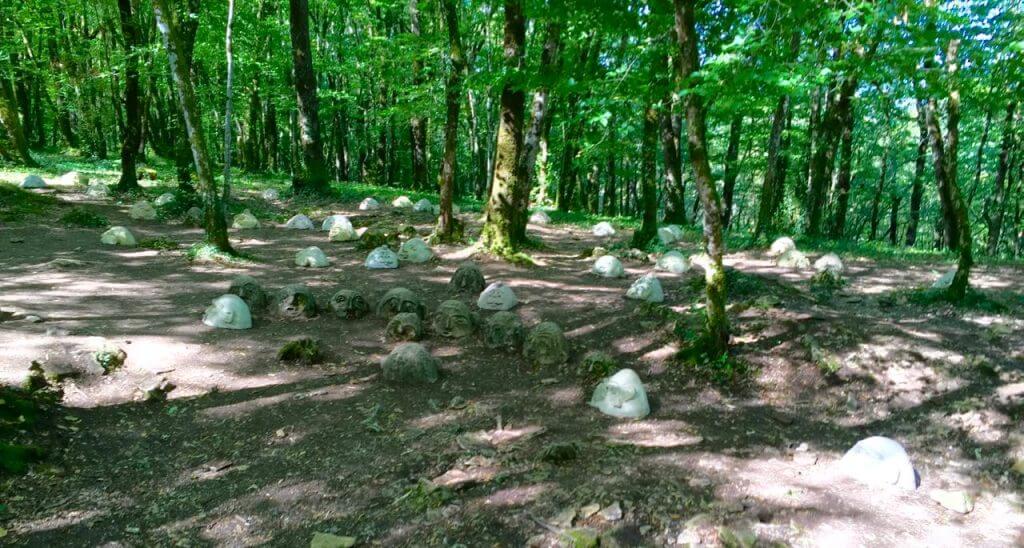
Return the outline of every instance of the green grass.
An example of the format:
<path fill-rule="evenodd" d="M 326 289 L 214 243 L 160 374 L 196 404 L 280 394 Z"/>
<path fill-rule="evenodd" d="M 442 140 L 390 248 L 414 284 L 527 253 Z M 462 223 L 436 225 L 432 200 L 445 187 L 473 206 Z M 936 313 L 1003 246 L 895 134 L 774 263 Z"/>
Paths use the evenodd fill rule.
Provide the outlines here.
<path fill-rule="evenodd" d="M 59 201 L 51 196 L 42 194 L 38 194 L 21 189 L 16 186 L 8 184 L 0 184 L 0 221 L 7 222 L 12 222 L 28 220 L 35 217 L 41 217 L 49 214 L 55 208 L 59 206 Z"/>
<path fill-rule="evenodd" d="M 108 218 L 80 207 L 75 207 L 66 213 L 60 218 L 60 222 L 66 226 L 73 227 L 96 228 L 108 227 L 109 223 Z"/>
<path fill-rule="evenodd" d="M 207 262 L 218 263 L 228 265 L 248 265 L 256 262 L 255 257 L 249 254 L 241 253 L 233 255 L 219 251 L 214 245 L 206 242 L 202 242 L 191 245 L 185 253 L 186 258 L 190 261 L 197 262 Z"/>

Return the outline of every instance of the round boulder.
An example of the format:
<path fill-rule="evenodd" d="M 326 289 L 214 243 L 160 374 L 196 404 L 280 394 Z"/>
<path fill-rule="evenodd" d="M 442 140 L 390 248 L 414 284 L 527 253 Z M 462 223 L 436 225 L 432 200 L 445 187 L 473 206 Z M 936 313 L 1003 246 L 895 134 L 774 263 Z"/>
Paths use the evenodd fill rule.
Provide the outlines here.
<path fill-rule="evenodd" d="M 47 184 L 43 178 L 34 174 L 32 174 L 25 177 L 19 186 L 23 189 L 37 189 L 46 188 Z"/>
<path fill-rule="evenodd" d="M 788 268 L 799 268 L 797 269 L 808 268 L 810 265 L 810 261 L 803 253 L 796 249 L 791 249 L 777 256 L 775 262 L 777 266 Z"/>
<path fill-rule="evenodd" d="M 434 209 L 433 203 L 426 199 L 422 199 L 415 203 L 413 209 L 417 212 L 428 212 L 432 213 Z"/>
<path fill-rule="evenodd" d="M 568 345 L 560 327 L 555 322 L 542 322 L 530 330 L 525 340 L 523 352 L 524 358 L 537 366 L 550 366 L 564 364 L 568 359 Z"/>
<path fill-rule="evenodd" d="M 314 230 L 315 226 L 311 219 L 307 216 L 303 214 L 297 214 L 289 219 L 284 228 L 299 230 Z"/>
<path fill-rule="evenodd" d="M 778 256 L 792 250 L 796 249 L 795 241 L 788 237 L 780 237 L 771 244 L 768 254 L 772 256 Z"/>
<path fill-rule="evenodd" d="M 422 301 L 415 293 L 408 289 L 401 287 L 397 287 L 386 292 L 377 305 L 376 314 L 382 318 L 389 319 L 399 313 L 408 312 L 415 313 L 422 319 L 425 315 L 425 307 Z"/>
<path fill-rule="evenodd" d="M 364 263 L 366 268 L 371 269 L 393 269 L 398 268 L 399 264 L 398 256 L 387 246 L 380 246 L 369 253 Z"/>
<path fill-rule="evenodd" d="M 479 268 L 475 263 L 468 262 L 460 265 L 456 270 L 449 282 L 448 286 L 450 290 L 457 293 L 478 294 L 483 291 L 486 285 L 484 276 Z"/>
<path fill-rule="evenodd" d="M 358 209 L 362 211 L 378 210 L 381 207 L 379 202 L 375 199 L 371 197 L 367 197 L 359 203 Z"/>
<path fill-rule="evenodd" d="M 343 319 L 357 319 L 366 316 L 369 312 L 369 305 L 363 296 L 357 291 L 343 289 L 336 292 L 331 296 L 329 303 L 329 307 L 336 316 Z"/>
<path fill-rule="evenodd" d="M 637 419 L 645 417 L 651 412 L 645 390 L 638 375 L 631 369 L 626 368 L 621 370 L 600 382 L 596 388 L 588 405 L 598 409 L 604 414 L 620 418 L 630 418 Z"/>
<path fill-rule="evenodd" d="M 490 317 L 486 322 L 484 328 L 484 338 L 486 346 L 492 349 L 502 349 L 517 352 L 524 342 L 525 336 L 525 328 L 522 321 L 515 313 L 508 311 L 499 311 Z"/>
<path fill-rule="evenodd" d="M 406 209 L 410 209 L 414 207 L 414 204 L 409 197 L 403 195 L 396 198 L 392 201 L 391 206 L 395 208 Z"/>
<path fill-rule="evenodd" d="M 89 183 L 89 177 L 77 171 L 70 171 L 61 176 L 60 180 L 62 184 L 76 186 L 87 186 Z"/>
<path fill-rule="evenodd" d="M 121 226 L 115 226 L 110 228 L 101 235 L 101 243 L 108 245 L 114 245 L 128 247 L 132 247 L 136 246 L 136 240 L 133 234 L 128 228 Z"/>
<path fill-rule="evenodd" d="M 849 476 L 863 483 L 875 485 L 894 485 L 904 489 L 915 490 L 919 484 L 917 472 L 901 444 L 887 437 L 875 436 L 860 440 L 844 455 L 839 464 L 842 471 Z"/>
<path fill-rule="evenodd" d="M 619 259 L 612 255 L 604 255 L 597 258 L 592 267 L 592 272 L 597 275 L 606 278 L 616 278 L 624 276 L 624 269 Z"/>
<path fill-rule="evenodd" d="M 315 297 L 309 288 L 302 284 L 291 284 L 282 288 L 276 292 L 274 300 L 277 314 L 282 317 L 288 319 L 310 318 L 317 315 L 317 305 Z"/>
<path fill-rule="evenodd" d="M 502 282 L 494 282 L 487 287 L 479 296 L 477 303 L 478 307 L 485 310 L 508 310 L 516 306 L 518 302 L 517 298 L 511 288 Z"/>
<path fill-rule="evenodd" d="M 640 300 L 653 303 L 659 303 L 664 301 L 664 293 L 659 280 L 652 274 L 647 274 L 636 280 L 626 292 L 626 298 L 636 300 Z"/>
<path fill-rule="evenodd" d="M 416 384 L 435 383 L 439 378 L 439 360 L 431 355 L 421 344 L 410 342 L 399 345 L 382 361 L 382 376 L 385 381 L 402 384 Z"/>
<path fill-rule="evenodd" d="M 262 192 L 262 198 L 266 201 L 275 201 L 279 200 L 280 196 L 278 190 L 274 189 L 267 189 Z"/>
<path fill-rule="evenodd" d="M 257 218 L 247 209 L 241 213 L 234 216 L 232 223 L 232 228 L 237 229 L 255 229 L 260 227 L 260 224 Z"/>
<path fill-rule="evenodd" d="M 613 226 L 609 222 L 603 221 L 593 226 L 592 231 L 593 235 L 600 237 L 609 237 L 614 236 L 616 232 Z"/>
<path fill-rule="evenodd" d="M 422 337 L 423 331 L 423 322 L 418 314 L 411 312 L 403 312 L 395 315 L 390 319 L 386 327 L 386 335 L 389 340 L 410 341 L 418 340 Z"/>
<path fill-rule="evenodd" d="M 330 264 L 328 258 L 320 248 L 316 246 L 312 246 L 299 251 L 296 255 L 294 261 L 296 266 L 302 267 L 319 268 L 327 267 Z"/>
<path fill-rule="evenodd" d="M 532 213 L 529 219 L 529 223 L 540 225 L 547 225 L 551 223 L 551 219 L 547 212 L 540 210 Z"/>
<path fill-rule="evenodd" d="M 418 237 L 412 238 L 404 242 L 400 247 L 398 254 L 398 258 L 400 262 L 421 263 L 425 262 L 433 258 L 433 253 L 424 241 Z"/>
<path fill-rule="evenodd" d="M 669 272 L 673 274 L 682 274 L 688 271 L 690 267 L 689 263 L 684 255 L 678 251 L 672 250 L 659 257 L 655 265 L 656 270 Z"/>
<path fill-rule="evenodd" d="M 171 204 L 176 201 L 176 195 L 170 192 L 162 194 L 155 199 L 154 204 L 157 207 L 163 207 Z"/>
<path fill-rule="evenodd" d="M 129 215 L 132 219 L 141 220 L 155 220 L 157 217 L 157 213 L 153 206 L 147 201 L 141 201 L 132 205 L 129 210 Z"/>

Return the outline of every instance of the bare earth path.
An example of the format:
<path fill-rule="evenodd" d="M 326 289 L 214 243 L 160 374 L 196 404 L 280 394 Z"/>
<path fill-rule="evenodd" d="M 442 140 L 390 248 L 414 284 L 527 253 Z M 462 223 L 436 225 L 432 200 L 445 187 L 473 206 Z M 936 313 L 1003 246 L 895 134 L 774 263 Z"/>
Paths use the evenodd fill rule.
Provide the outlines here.
<path fill-rule="evenodd" d="M 31 361 L 76 360 L 102 338 L 127 351 L 127 365 L 109 375 L 83 376 L 65 382 L 67 409 L 47 468 L 0 484 L 6 542 L 16 545 L 230 546 L 307 544 L 315 532 L 331 532 L 382 545 L 550 545 L 559 539 L 551 530 L 590 526 L 609 545 L 668 545 L 701 539 L 714 544 L 718 526 L 800 546 L 1019 546 L 1024 540 L 1021 476 L 1010 471 L 1024 444 L 1024 323 L 1019 292 L 1024 274 L 1011 268 L 981 267 L 972 282 L 1011 307 L 1001 314 L 909 305 L 892 292 L 928 284 L 947 265 L 891 264 L 847 257 L 849 284 L 831 298 L 817 299 L 808 290 L 809 273 L 776 268 L 763 253 L 733 253 L 726 262 L 740 273 L 731 302 L 737 357 L 758 367 L 749 390 L 726 393 L 694 378 L 671 360 L 678 348 L 670 314 L 656 314 L 622 297 L 631 280 L 653 265 L 626 261 L 627 278 L 607 281 L 588 274 L 591 261 L 579 254 L 602 242 L 575 227 L 530 226 L 545 247 L 532 253 L 541 265 L 529 268 L 478 258 L 487 281 L 506 281 L 522 301 L 516 311 L 528 326 L 550 319 L 563 327 L 572 347 L 569 369 L 590 349 L 603 350 L 642 374 L 654 412 L 641 422 L 615 421 L 586 406 L 590 390 L 565 369 L 534 370 L 519 357 L 488 350 L 478 339 L 450 341 L 431 335 L 423 343 L 442 360 L 443 381 L 426 388 L 392 387 L 378 379 L 379 360 L 391 350 L 379 318 L 346 321 L 327 315 L 294 323 L 259 315 L 250 331 L 215 330 L 200 323 L 202 311 L 239 273 L 255 276 L 268 290 L 303 281 L 324 301 L 338 288 L 359 289 L 373 302 L 392 286 L 418 291 L 431 311 L 450 295 L 445 285 L 465 253 L 460 247 L 438 247 L 439 260 L 389 271 L 368 271 L 355 245 L 328 243 L 325 233 L 272 227 L 233 233 L 238 248 L 258 257 L 255 263 L 234 267 L 188 262 L 181 251 L 202 233 L 176 224 L 130 221 L 123 206 L 88 201 L 88 207 L 146 237 L 167 237 L 184 245 L 177 252 L 102 247 L 98 229 L 69 229 L 53 224 L 10 224 L 0 231 L 0 309 L 41 316 L 44 322 L 0 321 L 0 381 L 18 382 Z M 836 473 L 835 462 L 853 443 L 869 435 L 887 435 L 905 444 L 923 481 L 916 493 L 862 486 Z M 282 365 L 274 355 L 284 340 L 302 334 L 322 340 L 327 362 L 309 367 Z M 691 274 L 661 276 L 670 309 L 682 314 L 701 301 Z M 974 496 L 975 509 L 964 516 L 936 504 L 928 495 L 934 489 L 963 489 Z M 160 375 L 178 385 L 166 404 L 137 402 L 137 389 Z M 321 246 L 333 262 L 328 269 L 303 269 L 292 266 L 295 251 L 309 245 Z M 457 468 L 478 482 L 433 492 L 419 483 Z M 434 219 L 386 210 L 374 215 L 428 230 Z M 574 443 L 578 455 L 564 463 L 544 459 L 545 450 L 558 443 Z M 374 221 L 350 203 L 324 207 L 350 216 L 358 227 Z M 61 199 L 86 203 L 81 193 L 61 188 Z M 623 509 L 589 515 L 588 504 Z M 754 302 L 772 294 L 776 303 Z"/>

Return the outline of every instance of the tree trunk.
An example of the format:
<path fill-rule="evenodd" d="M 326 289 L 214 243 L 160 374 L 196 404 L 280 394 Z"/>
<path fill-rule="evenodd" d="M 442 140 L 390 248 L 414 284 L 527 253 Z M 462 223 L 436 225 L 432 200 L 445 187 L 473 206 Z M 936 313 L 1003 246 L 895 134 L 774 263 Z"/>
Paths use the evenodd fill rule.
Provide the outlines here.
<path fill-rule="evenodd" d="M 38 163 L 31 157 L 28 144 L 15 104 L 14 92 L 10 80 L 4 75 L 0 75 L 0 122 L 6 129 L 13 147 L 23 163 L 30 167 L 38 167 Z"/>
<path fill-rule="evenodd" d="M 722 260 L 724 249 L 722 234 L 722 221 L 721 206 L 710 168 L 707 149 L 705 113 L 702 98 L 696 93 L 687 93 L 684 100 L 687 123 L 687 138 L 689 154 L 695 177 L 698 193 L 704 212 L 703 229 L 707 253 L 710 259 L 705 267 L 706 301 L 705 313 L 706 317 L 704 351 L 712 359 L 728 353 L 729 327 L 725 309 L 726 299 L 726 280 Z M 693 86 L 690 78 L 699 71 L 698 38 L 695 22 L 695 0 L 674 0 L 676 36 L 681 53 L 679 67 L 681 80 Z"/>
<path fill-rule="evenodd" d="M 991 124 L 993 114 L 991 106 L 986 112 L 986 115 L 982 134 L 980 138 L 976 156 L 973 184 L 968 192 L 967 205 L 969 211 L 977 191 L 980 186 L 982 171 L 984 160 L 984 152 L 986 148 L 990 132 Z"/>
<path fill-rule="evenodd" d="M 605 195 L 605 214 L 612 217 L 616 216 L 619 212 L 617 187 L 616 152 L 613 152 L 606 155 L 606 179 L 604 197 Z M 617 151 L 617 134 L 615 126 L 615 116 L 613 115 L 608 126 L 608 142 L 610 150 Z"/>
<path fill-rule="evenodd" d="M 226 206 L 231 194 L 232 134 L 233 83 L 234 69 L 232 34 L 232 28 L 235 0 L 228 0 L 228 8 L 225 33 L 226 74 L 224 128 L 224 147 L 223 183 L 220 216 L 226 220 L 227 213 Z"/>
<path fill-rule="evenodd" d="M 791 99 L 787 94 L 778 99 L 773 116 L 773 121 L 768 143 L 767 161 L 760 195 L 758 215 L 755 227 L 754 235 L 755 239 L 769 234 L 775 231 L 775 219 L 784 189 L 784 177 L 780 177 L 782 169 L 781 162 L 784 154 L 781 150 L 783 142 L 783 135 L 788 117 Z"/>
<path fill-rule="evenodd" d="M 1009 187 L 1007 179 L 1010 168 L 1010 154 L 1015 145 L 1014 134 L 1014 120 L 1016 105 L 1016 101 L 1010 101 L 1006 108 L 1006 115 L 994 188 L 988 210 L 988 223 L 987 254 L 992 255 L 997 255 L 1006 208 L 1007 191 Z"/>
<path fill-rule="evenodd" d="M 657 217 L 658 207 L 656 173 L 656 156 L 659 115 L 654 105 L 650 105 L 645 109 L 642 127 L 641 170 L 641 183 L 643 206 L 642 224 L 640 229 L 634 232 L 630 246 L 642 250 L 657 235 Z"/>
<path fill-rule="evenodd" d="M 538 156 L 541 149 L 542 142 L 546 140 L 546 135 L 550 126 L 550 92 L 549 85 L 554 80 L 560 48 L 561 26 L 556 22 L 551 22 L 547 24 L 539 71 L 541 79 L 540 86 L 534 94 L 531 109 L 531 119 L 529 128 L 524 138 L 522 158 L 522 173 L 526 180 L 524 184 L 531 189 Z"/>
<path fill-rule="evenodd" d="M 920 217 L 920 210 L 923 197 L 923 179 L 926 166 L 926 159 L 928 148 L 928 129 L 926 121 L 926 107 L 923 100 L 917 99 L 917 120 L 919 131 L 919 140 L 915 162 L 915 168 L 911 194 L 909 216 L 906 234 L 906 246 L 911 247 L 915 245 Z"/>
<path fill-rule="evenodd" d="M 852 168 L 854 120 L 852 101 L 852 94 L 842 96 L 838 107 L 840 111 L 839 115 L 842 125 L 840 143 L 840 164 L 836 192 L 836 204 L 830 234 L 831 239 L 841 239 L 844 235 L 849 206 L 849 198 L 852 182 Z M 888 128 L 888 110 L 886 128 Z"/>
<path fill-rule="evenodd" d="M 960 301 L 964 298 L 969 282 L 970 269 L 973 265 L 971 228 L 965 203 L 957 184 L 958 127 L 960 114 L 960 101 L 959 90 L 956 84 L 957 58 L 960 39 L 952 39 L 948 45 L 946 55 L 947 70 L 952 81 L 947 104 L 947 132 L 944 140 L 937 112 L 937 99 L 933 97 L 927 101 L 927 121 L 940 197 L 943 207 L 946 226 L 950 228 L 959 255 L 956 274 L 952 283 L 946 292 L 947 298 L 953 301 Z"/>
<path fill-rule="evenodd" d="M 884 190 L 885 183 L 888 175 L 888 163 L 889 161 L 888 148 L 883 153 L 881 160 L 881 167 L 877 186 L 872 199 L 872 204 L 870 220 L 870 231 L 869 240 L 873 241 L 877 239 L 877 235 L 880 219 L 881 200 Z"/>
<path fill-rule="evenodd" d="M 457 175 L 457 145 L 459 113 L 461 103 L 463 74 L 466 68 L 466 64 L 463 53 L 458 18 L 458 7 L 455 0 L 443 0 L 442 7 L 446 24 L 448 28 L 450 71 L 446 85 L 446 119 L 444 133 L 444 148 L 440 178 L 440 213 L 435 233 L 438 241 L 449 242 L 461 239 L 462 226 L 453 213 L 453 199 Z"/>
<path fill-rule="evenodd" d="M 137 177 L 136 159 L 142 136 L 142 117 L 140 101 L 140 88 L 137 53 L 136 48 L 141 45 L 141 35 L 136 16 L 133 12 L 132 0 L 117 0 L 126 56 L 124 104 L 126 121 L 121 150 L 121 173 L 117 188 L 121 192 L 139 189 Z"/>
<path fill-rule="evenodd" d="M 898 216 L 900 204 L 902 200 L 901 196 L 895 195 L 891 195 L 891 208 L 888 235 L 890 245 L 895 246 L 898 244 Z"/>
<path fill-rule="evenodd" d="M 293 187 L 297 192 L 309 192 L 319 194 L 329 193 L 329 181 L 320 134 L 316 77 L 313 71 L 312 56 L 309 34 L 308 0 L 289 0 L 290 12 L 290 31 L 293 59 L 294 82 L 296 91 L 299 138 L 304 165 L 303 169 L 294 168 Z"/>
<path fill-rule="evenodd" d="M 189 68 L 182 63 L 181 43 L 168 7 L 168 0 L 154 0 L 153 5 L 157 26 L 162 35 L 179 101 L 193 155 L 196 170 L 203 195 L 205 211 L 205 229 L 207 241 L 223 252 L 233 253 L 228 237 L 224 205 L 219 194 L 210 165 L 210 161 L 202 126 L 201 114 L 197 102 Z"/>
<path fill-rule="evenodd" d="M 427 144 L 427 118 L 415 115 L 410 118 L 410 129 L 412 157 L 412 181 L 414 188 L 423 190 L 428 188 Z M 409 0 L 408 9 L 410 20 L 410 29 L 416 49 L 413 55 L 412 70 L 412 80 L 414 86 L 420 86 L 423 82 L 422 74 L 424 66 L 419 49 L 421 32 L 419 15 L 418 0 Z"/>
<path fill-rule="evenodd" d="M 672 122 L 671 100 L 667 98 L 663 103 L 660 119 L 660 135 L 663 154 L 664 171 L 665 223 L 684 225 L 688 222 L 686 211 L 682 169 L 674 126 Z"/>
<path fill-rule="evenodd" d="M 497 133 L 494 160 L 494 169 L 481 237 L 482 246 L 499 255 L 506 255 L 516 252 L 525 239 L 526 214 L 529 190 L 524 183 L 521 158 L 523 138 L 525 95 L 513 78 L 522 71 L 525 37 L 525 21 L 521 0 L 505 0 L 504 62 L 507 76 L 512 77 L 503 84 L 500 103 L 500 122 Z"/>
<path fill-rule="evenodd" d="M 731 123 L 728 144 L 724 165 L 723 190 L 723 227 L 728 228 L 731 224 L 735 186 L 739 170 L 738 162 L 743 119 L 743 115 L 735 115 Z"/>

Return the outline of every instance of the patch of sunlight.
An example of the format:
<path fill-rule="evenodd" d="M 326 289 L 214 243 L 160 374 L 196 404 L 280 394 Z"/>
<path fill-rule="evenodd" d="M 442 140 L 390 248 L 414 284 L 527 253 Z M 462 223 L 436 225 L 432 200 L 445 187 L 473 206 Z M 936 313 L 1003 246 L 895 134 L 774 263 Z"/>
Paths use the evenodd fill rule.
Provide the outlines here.
<path fill-rule="evenodd" d="M 659 447 L 664 448 L 673 447 L 692 446 L 700 444 L 704 439 L 700 436 L 692 433 L 692 429 L 686 422 L 677 420 L 664 420 L 651 419 L 647 420 L 626 422 L 613 425 L 608 430 L 607 440 L 614 444 L 632 445 L 640 447 Z"/>

